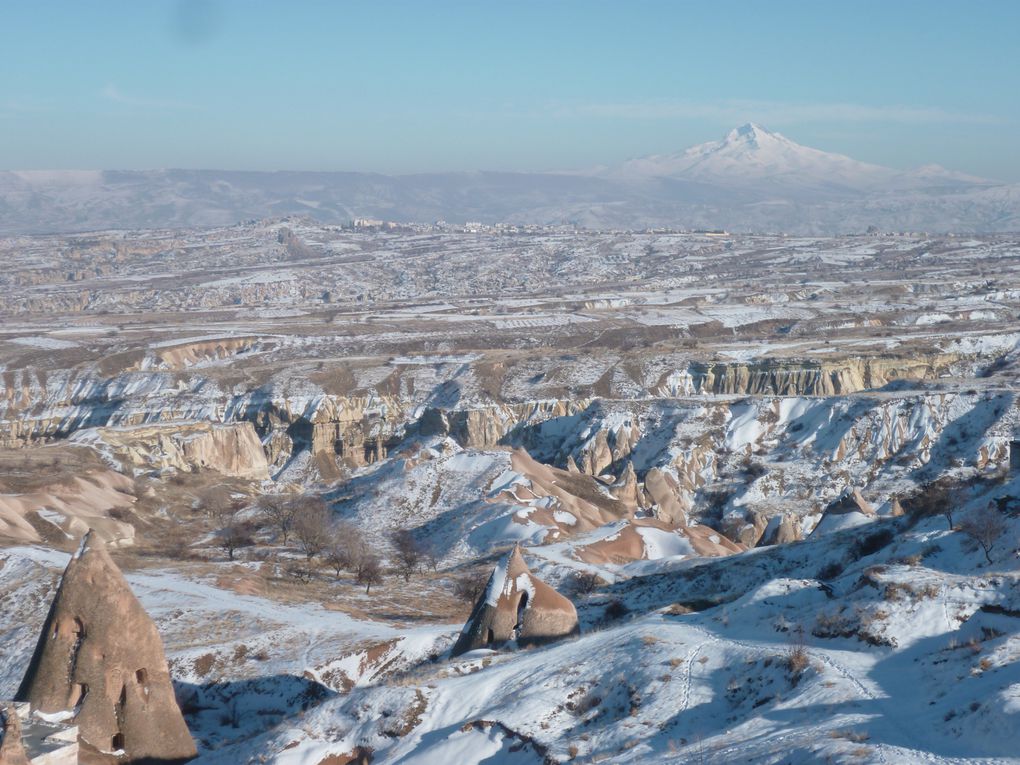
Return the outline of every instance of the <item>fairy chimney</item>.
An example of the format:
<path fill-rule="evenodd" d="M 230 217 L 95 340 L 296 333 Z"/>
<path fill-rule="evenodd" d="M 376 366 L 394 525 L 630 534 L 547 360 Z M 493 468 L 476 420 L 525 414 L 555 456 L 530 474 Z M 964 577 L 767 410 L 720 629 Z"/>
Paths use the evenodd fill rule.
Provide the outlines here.
<path fill-rule="evenodd" d="M 19 717 L 13 704 L 2 704 L 0 708 L 0 765 L 29 765 L 30 762 L 22 742 Z"/>
<path fill-rule="evenodd" d="M 479 599 L 452 652 L 454 656 L 479 648 L 495 646 L 514 639 L 521 645 L 533 645 L 580 633 L 576 610 L 571 601 L 531 574 L 522 556 L 519 546 L 515 545 L 513 549 L 495 568 L 482 595 Z"/>
<path fill-rule="evenodd" d="M 78 727 L 81 746 L 108 753 L 119 752 L 118 763 L 184 762 L 196 755 L 196 748 L 176 701 L 163 646 L 158 631 L 97 536 L 90 531 L 66 568 L 16 699 L 29 702 L 33 711 L 49 714 L 66 712 Z"/>

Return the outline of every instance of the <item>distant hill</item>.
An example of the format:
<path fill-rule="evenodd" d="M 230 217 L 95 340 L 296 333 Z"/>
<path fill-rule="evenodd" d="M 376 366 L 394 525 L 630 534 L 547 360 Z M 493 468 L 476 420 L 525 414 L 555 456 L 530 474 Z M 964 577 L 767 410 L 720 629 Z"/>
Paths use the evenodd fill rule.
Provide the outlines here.
<path fill-rule="evenodd" d="M 844 234 L 868 229 L 988 232 L 1020 230 L 1020 187 L 952 172 L 933 164 L 905 172 L 806 147 L 756 125 L 746 123 L 723 138 L 673 154 L 641 157 L 614 167 L 575 173 L 442 173 L 396 176 L 339 172 L 255 172 L 198 170 L 104 171 L 0 171 L 0 234 L 85 231 L 106 228 L 184 227 L 222 225 L 253 218 L 299 214 L 339 224 L 358 216 L 401 221 L 572 223 L 591 228 L 724 228 L 736 231 L 782 231 L 798 234 Z"/>

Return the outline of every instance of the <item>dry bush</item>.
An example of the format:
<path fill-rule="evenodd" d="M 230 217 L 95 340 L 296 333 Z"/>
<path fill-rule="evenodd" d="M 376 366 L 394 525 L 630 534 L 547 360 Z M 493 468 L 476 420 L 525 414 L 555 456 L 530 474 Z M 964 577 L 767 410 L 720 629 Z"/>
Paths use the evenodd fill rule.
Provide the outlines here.
<path fill-rule="evenodd" d="M 785 661 L 790 681 L 794 686 L 798 683 L 802 675 L 810 665 L 810 659 L 806 649 L 803 645 L 795 645 L 788 650 L 785 657 Z"/>
<path fill-rule="evenodd" d="M 203 677 L 209 674 L 215 663 L 215 655 L 211 653 L 208 653 L 196 658 L 193 665 L 194 671 L 198 676 Z"/>
<path fill-rule="evenodd" d="M 485 580 L 477 575 L 468 573 L 460 576 L 455 579 L 453 585 L 453 593 L 459 599 L 468 603 L 473 604 L 479 600 L 485 588 Z"/>
<path fill-rule="evenodd" d="M 849 637 L 856 633 L 859 623 L 841 607 L 839 610 L 831 612 L 822 611 L 817 614 L 815 624 L 811 631 L 812 635 L 822 638 Z"/>
<path fill-rule="evenodd" d="M 570 584 L 570 591 L 576 596 L 585 596 L 589 595 L 608 583 L 596 573 L 585 571 L 579 572 L 572 577 Z"/>
<path fill-rule="evenodd" d="M 870 740 L 870 734 L 865 731 L 859 731 L 851 729 L 840 729 L 838 730 L 833 730 L 828 733 L 828 737 L 835 739 L 843 739 L 855 743 L 863 743 Z"/>

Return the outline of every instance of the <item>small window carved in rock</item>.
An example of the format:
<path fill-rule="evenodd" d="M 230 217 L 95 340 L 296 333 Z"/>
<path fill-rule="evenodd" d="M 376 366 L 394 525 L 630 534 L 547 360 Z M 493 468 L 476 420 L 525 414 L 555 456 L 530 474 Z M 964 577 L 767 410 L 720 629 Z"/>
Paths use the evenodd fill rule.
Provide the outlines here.
<path fill-rule="evenodd" d="M 143 686 L 147 684 L 147 670 L 144 668 L 140 668 L 135 672 L 136 681 L 139 685 L 143 685 Z"/>

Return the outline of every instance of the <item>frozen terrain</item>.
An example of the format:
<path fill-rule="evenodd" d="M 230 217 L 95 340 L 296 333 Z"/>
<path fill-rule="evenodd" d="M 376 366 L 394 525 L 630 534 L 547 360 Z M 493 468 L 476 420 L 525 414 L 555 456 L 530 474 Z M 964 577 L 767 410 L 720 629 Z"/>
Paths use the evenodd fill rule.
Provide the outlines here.
<path fill-rule="evenodd" d="M 557 226 L 428 224 L 341 226 L 294 216 L 209 227 L 7 236 L 0 250 L 0 699 L 15 693 L 64 566 L 87 527 L 103 538 L 164 640 L 177 696 L 204 763 L 347 765 L 351 763 L 987 763 L 1016 763 L 1020 705 L 1020 239 L 1010 234 L 805 236 L 673 231 L 591 231 Z M 733 161 L 760 160 L 763 178 L 789 167 L 791 184 L 836 184 L 840 195 L 911 180 L 805 148 L 751 125 L 709 145 L 604 171 L 606 183 L 726 182 Z M 526 648 L 512 641 L 451 658 L 451 649 L 494 567 L 517 542 L 533 575 L 573 600 L 581 635 Z M 274 506 L 327 520 L 328 545 L 274 521 Z M 923 175 L 972 195 L 996 187 L 929 169 Z M 377 555 L 381 578 L 366 577 L 362 563 Z M 78 188 L 103 181 L 83 174 Z"/>

